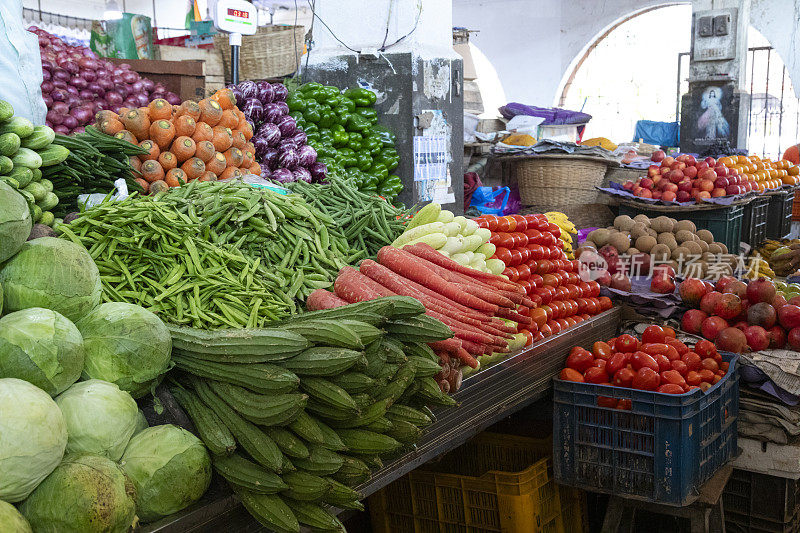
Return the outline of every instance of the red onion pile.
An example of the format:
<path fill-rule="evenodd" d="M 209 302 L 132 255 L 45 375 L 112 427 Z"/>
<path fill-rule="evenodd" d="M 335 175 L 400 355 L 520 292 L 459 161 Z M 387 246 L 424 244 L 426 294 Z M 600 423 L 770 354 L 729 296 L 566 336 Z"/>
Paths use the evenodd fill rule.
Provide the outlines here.
<path fill-rule="evenodd" d="M 93 122 L 95 113 L 101 110 L 110 110 L 117 113 L 121 107 L 136 108 L 146 106 L 152 99 L 163 98 L 175 106 L 182 102 L 177 95 L 167 90 L 163 85 L 141 77 L 126 64 L 116 65 L 100 58 L 89 48 L 81 46 L 70 46 L 57 37 L 34 26 L 27 29 L 38 36 L 43 72 L 42 95 L 48 110 L 46 124 L 59 134 L 82 133 L 84 126 Z"/>
<path fill-rule="evenodd" d="M 252 141 L 255 147 L 255 156 L 262 169 L 262 176 L 279 183 L 285 183 L 298 181 L 313 182 L 323 182 L 327 175 L 327 167 L 322 163 L 317 161 L 317 154 L 314 148 L 306 144 L 306 135 L 296 124 L 295 119 L 287 115 L 289 111 L 286 101 L 288 90 L 283 84 L 271 84 L 265 81 L 245 81 L 235 85 L 229 85 L 237 99 L 237 105 L 253 126 L 254 134 Z"/>

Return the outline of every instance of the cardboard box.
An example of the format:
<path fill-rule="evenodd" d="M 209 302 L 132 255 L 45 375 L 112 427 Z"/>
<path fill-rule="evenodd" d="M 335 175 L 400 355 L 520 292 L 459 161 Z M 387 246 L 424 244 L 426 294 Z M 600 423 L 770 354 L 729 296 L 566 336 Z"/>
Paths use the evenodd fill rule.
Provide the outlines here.
<path fill-rule="evenodd" d="M 216 49 L 207 49 L 177 46 L 159 45 L 155 47 L 158 59 L 170 61 L 203 60 L 203 73 L 205 80 L 205 95 L 209 96 L 225 86 L 225 71 L 221 54 Z"/>
<path fill-rule="evenodd" d="M 199 100 L 206 97 L 205 88 L 204 61 L 200 60 L 170 61 L 158 60 L 135 60 L 106 58 L 116 64 L 128 63 L 132 70 L 157 83 L 161 83 L 170 91 L 174 92 L 183 100 Z"/>
<path fill-rule="evenodd" d="M 463 57 L 463 76 L 464 80 L 474 80 L 477 78 L 477 74 L 472 57 L 468 42 L 467 43 L 457 44 L 453 46 L 454 50 Z"/>

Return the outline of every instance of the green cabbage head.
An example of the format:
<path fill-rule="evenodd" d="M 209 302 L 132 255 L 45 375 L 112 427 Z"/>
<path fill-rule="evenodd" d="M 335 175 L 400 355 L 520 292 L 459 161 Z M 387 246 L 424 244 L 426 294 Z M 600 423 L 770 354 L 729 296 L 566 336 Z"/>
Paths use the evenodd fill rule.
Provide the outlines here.
<path fill-rule="evenodd" d="M 108 458 L 90 455 L 69 455 L 58 466 L 18 508 L 37 533 L 127 533 L 135 522 L 135 489 L 118 465 Z"/>
<path fill-rule="evenodd" d="M 32 530 L 28 522 L 17 510 L 14 506 L 1 500 L 0 503 L 0 531 L 7 533 L 32 533 Z"/>
<path fill-rule="evenodd" d="M 104 303 L 93 310 L 76 324 L 83 335 L 86 357 L 83 374 L 85 379 L 92 378 L 116 383 L 121 389 L 130 392 L 134 398 L 139 398 L 148 392 L 152 384 L 157 383 L 169 368 L 172 345 L 171 335 L 162 321 L 153 313 L 137 305 L 125 303 Z"/>
<path fill-rule="evenodd" d="M 26 498 L 56 467 L 63 457 L 67 442 L 67 432 L 62 414 L 53 400 L 46 392 L 23 380 L 12 378 L 0 379 L 0 499 L 9 502 L 18 502 Z"/>
<path fill-rule="evenodd" d="M 151 521 L 183 509 L 200 498 L 205 492 L 209 485 L 211 477 L 211 464 L 209 455 L 203 443 L 191 433 L 175 425 L 159 425 L 144 430 L 132 438 L 120 462 L 122 468 L 136 486 L 137 494 L 137 514 L 143 522 Z"/>
<path fill-rule="evenodd" d="M 134 436 L 140 432 L 149 427 L 149 424 L 144 414 L 141 410 L 138 410 L 136 427 L 134 431 Z"/>
<path fill-rule="evenodd" d="M 30 209 L 25 198 L 5 182 L 0 182 L 0 264 L 15 255 L 26 241 L 31 232 L 32 224 Z"/>
<path fill-rule="evenodd" d="M 115 461 L 119 460 L 135 431 L 139 412 L 135 401 L 130 394 L 122 390 L 115 384 L 100 380 L 77 382 L 54 399 L 62 413 L 68 430 L 67 453 L 86 453 L 105 456 Z"/>
<path fill-rule="evenodd" d="M 76 326 L 64 316 L 55 311 L 34 307 L 11 313 L 0 319 L 0 377 L 13 377 L 26 380 L 55 397 L 75 382 L 80 377 L 84 364 L 84 349 L 82 336 Z"/>
<path fill-rule="evenodd" d="M 25 243 L 16 255 L 7 262 L 0 270 L 0 282 L 3 286 L 5 311 L 10 312 L 32 307 L 41 307 L 55 310 L 73 321 L 78 320 L 99 304 L 101 295 L 101 283 L 98 268 L 86 249 L 80 245 L 66 240 L 52 237 L 42 237 Z"/>

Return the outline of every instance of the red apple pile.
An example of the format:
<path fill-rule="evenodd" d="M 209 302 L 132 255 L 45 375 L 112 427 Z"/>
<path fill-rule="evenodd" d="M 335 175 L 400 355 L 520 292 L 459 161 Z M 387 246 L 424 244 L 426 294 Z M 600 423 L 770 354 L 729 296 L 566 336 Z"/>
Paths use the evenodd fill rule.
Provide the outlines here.
<path fill-rule="evenodd" d="M 675 158 L 665 156 L 664 152 L 659 150 L 654 153 L 651 160 L 660 164 L 650 164 L 647 176 L 637 180 L 624 182 L 623 187 L 638 197 L 655 199 L 665 201 L 689 202 L 691 201 L 700 202 L 708 198 L 743 194 L 758 189 L 757 182 L 749 180 L 739 174 L 736 169 L 729 168 L 710 157 L 698 161 L 692 155 L 682 154 Z"/>
<path fill-rule="evenodd" d="M 562 380 L 597 384 L 651 391 L 668 394 L 683 394 L 698 389 L 705 391 L 721 380 L 728 370 L 728 363 L 723 361 L 713 342 L 701 340 L 692 348 L 675 338 L 675 332 L 671 328 L 652 325 L 646 328 L 640 340 L 626 333 L 606 342 L 596 341 L 590 350 L 577 346 L 572 349 L 559 376 Z M 621 409 L 630 409 L 630 400 L 619 400 L 600 396 L 597 405 Z"/>
<path fill-rule="evenodd" d="M 563 250 L 560 239 L 560 227 L 548 221 L 544 214 L 502 216 L 484 215 L 475 219 L 479 226 L 492 230 L 490 242 L 496 246 L 495 257 L 503 261 L 507 268 L 502 272 L 508 279 L 521 285 L 536 305 L 533 309 L 521 308 L 520 312 L 530 316 L 532 322 L 528 328 L 531 334 L 531 342 L 556 334 L 610 308 L 612 304 L 609 298 L 600 296 L 600 284 L 595 280 L 584 281 L 579 274 L 580 263 L 576 260 L 568 260 Z"/>
<path fill-rule="evenodd" d="M 683 302 L 690 308 L 682 317 L 681 326 L 685 332 L 698 334 L 715 343 L 719 349 L 737 353 L 787 347 L 800 352 L 800 297 L 794 298 L 788 302 L 777 292 L 772 280 L 761 278 L 745 283 L 729 276 L 723 276 L 715 284 L 690 277 L 679 285 L 679 292 Z"/>

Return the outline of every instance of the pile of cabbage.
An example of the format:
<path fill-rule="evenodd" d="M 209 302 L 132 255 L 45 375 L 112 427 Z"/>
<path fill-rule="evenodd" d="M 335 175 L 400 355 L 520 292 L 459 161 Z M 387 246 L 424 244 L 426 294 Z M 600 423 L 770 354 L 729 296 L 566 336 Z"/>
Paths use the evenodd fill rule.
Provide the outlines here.
<path fill-rule="evenodd" d="M 307 144 L 306 133 L 299 129 L 294 118 L 288 115 L 289 109 L 286 103 L 288 90 L 282 83 L 272 84 L 265 81 L 254 82 L 248 80 L 235 85 L 228 85 L 236 97 L 238 106 L 253 126 L 254 134 L 252 141 L 255 147 L 256 158 L 262 168 L 262 176 L 279 183 L 286 183 L 298 181 L 313 182 L 325 181 L 327 170 L 325 165 L 317 161 L 317 151 Z"/>
<path fill-rule="evenodd" d="M 124 532 L 140 521 L 151 521 L 185 508 L 203 494 L 210 483 L 211 465 L 207 450 L 199 439 L 182 428 L 170 425 L 148 427 L 135 399 L 149 394 L 170 367 L 171 339 L 168 329 L 156 315 L 136 305 L 124 303 L 100 303 L 100 271 L 85 248 L 64 239 L 43 237 L 27 241 L 31 226 L 28 212 L 17 208 L 18 193 L 9 194 L 0 183 L 0 531 Z"/>

